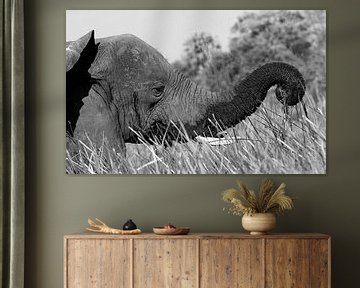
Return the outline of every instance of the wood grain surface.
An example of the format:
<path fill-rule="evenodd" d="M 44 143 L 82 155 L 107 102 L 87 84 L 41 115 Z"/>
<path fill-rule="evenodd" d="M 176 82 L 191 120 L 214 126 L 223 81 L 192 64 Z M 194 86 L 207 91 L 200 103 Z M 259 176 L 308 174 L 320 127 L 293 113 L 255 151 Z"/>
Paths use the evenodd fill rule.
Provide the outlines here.
<path fill-rule="evenodd" d="M 85 232 L 83 233 L 71 234 L 63 236 L 66 239 L 169 239 L 170 236 L 172 240 L 176 238 L 181 239 L 207 239 L 211 238 L 220 239 L 250 239 L 304 239 L 328 239 L 331 237 L 328 235 L 317 233 L 300 233 L 276 234 L 274 233 L 262 235 L 251 235 L 248 233 L 190 233 L 187 235 L 157 235 L 153 233 L 144 233 L 136 235 L 116 235 L 97 233 Z"/>
<path fill-rule="evenodd" d="M 130 240 L 96 240 L 91 239 L 87 240 L 76 240 L 68 241 L 67 246 L 67 279 L 65 279 L 65 287 L 78 288 L 98 288 L 102 287 L 111 288 L 127 288 L 131 287 L 131 269 Z"/>
<path fill-rule="evenodd" d="M 309 287 L 310 271 L 310 254 L 309 247 L 310 241 L 303 239 L 290 239 L 286 240 L 282 239 L 278 240 L 272 239 L 266 239 L 266 259 L 265 264 L 266 270 L 265 287 L 273 287 L 280 288 L 284 287 L 300 288 Z"/>
<path fill-rule="evenodd" d="M 331 287 L 331 256 L 330 237 L 322 234 L 274 234 L 258 236 L 250 236 L 246 234 L 209 234 L 205 233 L 180 236 L 169 236 L 149 234 L 127 236 L 87 234 L 66 235 L 64 243 L 64 288 L 98 287 L 115 288 L 175 288 L 179 287 L 188 288 L 289 288 L 320 288 Z"/>
<path fill-rule="evenodd" d="M 134 275 L 134 288 L 140 288 L 167 287 L 186 287 L 193 288 L 197 287 L 197 256 L 196 252 L 197 241 L 192 239 L 168 239 L 134 240 L 134 271 L 136 272 Z"/>
<path fill-rule="evenodd" d="M 241 287 L 256 288 L 263 287 L 263 277 L 262 273 L 264 264 L 263 259 L 263 254 L 262 239 L 206 239 L 201 241 L 200 252 L 200 287 L 213 287 L 226 288 Z"/>
<path fill-rule="evenodd" d="M 331 263 L 330 254 L 330 241 L 323 239 L 313 239 L 310 243 L 310 287 L 319 288 L 328 288 L 327 284 L 331 282 L 330 275 L 330 261 Z"/>

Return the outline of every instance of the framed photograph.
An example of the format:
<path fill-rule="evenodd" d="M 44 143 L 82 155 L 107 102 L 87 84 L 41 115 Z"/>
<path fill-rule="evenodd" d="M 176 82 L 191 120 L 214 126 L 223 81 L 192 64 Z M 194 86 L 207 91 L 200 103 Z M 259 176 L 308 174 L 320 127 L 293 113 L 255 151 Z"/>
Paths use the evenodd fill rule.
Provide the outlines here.
<path fill-rule="evenodd" d="M 71 174 L 326 174 L 326 12 L 322 10 L 272 10 L 266 11 L 212 10 L 66 10 L 66 173 Z"/>

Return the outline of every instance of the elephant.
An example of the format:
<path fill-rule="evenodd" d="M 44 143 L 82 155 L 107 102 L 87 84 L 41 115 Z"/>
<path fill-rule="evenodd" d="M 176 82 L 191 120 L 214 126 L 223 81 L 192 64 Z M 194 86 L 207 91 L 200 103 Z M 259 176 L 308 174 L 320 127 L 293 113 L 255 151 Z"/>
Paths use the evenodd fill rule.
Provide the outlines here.
<path fill-rule="evenodd" d="M 201 87 L 174 69 L 161 53 L 139 38 L 130 34 L 95 39 L 93 30 L 77 40 L 66 43 L 66 133 L 74 139 L 89 139 L 99 145 L 105 140 L 111 148 L 125 150 L 125 143 L 138 143 L 137 131 L 149 139 L 166 137 L 170 142 L 179 138 L 177 131 L 171 131 L 169 123 L 177 123 L 183 126 L 189 137 L 213 135 L 217 132 L 212 124 L 214 119 L 224 127 L 232 127 L 256 111 L 265 98 L 270 87 L 276 86 L 275 96 L 285 107 L 295 105 L 302 100 L 306 90 L 304 78 L 297 68 L 284 62 L 271 62 L 260 66 L 234 86 L 225 91 L 211 92 Z"/>

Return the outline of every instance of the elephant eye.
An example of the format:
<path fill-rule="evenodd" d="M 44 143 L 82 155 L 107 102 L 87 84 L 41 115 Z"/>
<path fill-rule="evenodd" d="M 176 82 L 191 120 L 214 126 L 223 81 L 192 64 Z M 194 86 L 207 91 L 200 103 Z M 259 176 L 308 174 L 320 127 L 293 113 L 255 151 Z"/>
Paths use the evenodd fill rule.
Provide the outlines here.
<path fill-rule="evenodd" d="M 160 86 L 159 86 L 152 88 L 153 95 L 156 97 L 160 97 L 163 94 L 165 87 L 166 86 L 162 85 Z"/>

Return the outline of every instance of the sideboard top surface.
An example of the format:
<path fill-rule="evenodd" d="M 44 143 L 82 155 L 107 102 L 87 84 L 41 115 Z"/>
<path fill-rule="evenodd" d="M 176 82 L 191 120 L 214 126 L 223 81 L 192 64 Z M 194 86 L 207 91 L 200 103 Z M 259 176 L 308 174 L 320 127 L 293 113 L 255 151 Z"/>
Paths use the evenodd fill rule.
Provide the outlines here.
<path fill-rule="evenodd" d="M 63 237 L 66 239 L 162 239 L 166 238 L 167 239 L 171 238 L 178 239 L 209 239 L 213 238 L 220 239 L 261 239 L 329 239 L 331 236 L 323 234 L 317 233 L 293 233 L 279 234 L 253 235 L 242 233 L 190 233 L 187 235 L 157 235 L 153 233 L 144 233 L 136 235 L 118 235 L 95 233 L 91 233 L 86 232 L 82 233 L 78 233 L 66 235 Z"/>

